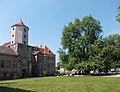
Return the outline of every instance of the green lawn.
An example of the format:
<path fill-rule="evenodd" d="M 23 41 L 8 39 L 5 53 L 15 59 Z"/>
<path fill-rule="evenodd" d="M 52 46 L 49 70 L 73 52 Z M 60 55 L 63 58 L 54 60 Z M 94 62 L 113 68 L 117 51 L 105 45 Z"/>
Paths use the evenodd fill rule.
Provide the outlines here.
<path fill-rule="evenodd" d="M 20 79 L 16 80 L 12 80 L 0 81 L 0 92 L 120 92 L 120 77 L 118 78 L 119 77 L 114 78 L 110 77 L 99 77 L 93 76 L 95 77 L 88 76 L 84 76 L 86 77 L 46 77 L 34 78 Z"/>

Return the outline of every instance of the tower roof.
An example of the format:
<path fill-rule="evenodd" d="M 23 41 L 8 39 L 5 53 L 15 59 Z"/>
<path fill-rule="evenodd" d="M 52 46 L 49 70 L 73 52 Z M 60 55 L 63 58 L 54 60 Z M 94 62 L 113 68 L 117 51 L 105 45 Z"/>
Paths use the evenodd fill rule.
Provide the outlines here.
<path fill-rule="evenodd" d="M 20 21 L 17 23 L 11 26 L 11 27 L 18 26 L 22 26 L 28 28 L 29 31 L 29 27 L 26 26 L 20 18 Z"/>

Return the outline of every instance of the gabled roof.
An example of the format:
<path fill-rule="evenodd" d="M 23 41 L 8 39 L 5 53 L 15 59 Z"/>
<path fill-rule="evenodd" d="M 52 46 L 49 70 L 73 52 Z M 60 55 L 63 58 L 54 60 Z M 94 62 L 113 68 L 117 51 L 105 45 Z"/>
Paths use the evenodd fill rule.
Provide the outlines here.
<path fill-rule="evenodd" d="M 14 50 L 8 47 L 0 46 L 0 54 L 6 55 L 10 55 L 17 56 L 17 55 Z"/>
<path fill-rule="evenodd" d="M 10 47 L 11 43 L 12 42 L 8 42 L 2 45 L 2 46 L 6 47 Z"/>
<path fill-rule="evenodd" d="M 43 54 L 47 55 L 45 54 L 50 55 L 55 55 L 47 46 L 43 46 L 41 45 L 40 47 L 36 46 L 29 46 L 32 47 L 32 53 L 31 54 L 33 55 L 42 54 L 45 55 Z M 0 54 L 14 55 L 18 55 L 14 52 L 14 50 L 10 48 L 11 43 L 9 42 L 6 43 L 1 46 L 0 47 Z"/>
<path fill-rule="evenodd" d="M 46 46 L 42 46 L 42 45 L 39 47 L 35 46 L 37 47 L 33 46 L 31 46 L 32 48 L 32 54 L 35 55 L 40 53 L 44 55 L 47 55 L 45 54 L 50 55 L 56 55 Z"/>
<path fill-rule="evenodd" d="M 39 49 L 36 45 L 36 48 L 35 46 L 31 46 L 32 48 L 32 55 L 43 54 L 45 53 L 42 53 L 41 49 L 40 51 Z"/>
<path fill-rule="evenodd" d="M 19 21 L 19 22 L 11 26 L 11 27 L 18 26 L 22 26 L 28 28 L 29 31 L 29 27 L 28 27 L 24 24 L 22 20 Z"/>
<path fill-rule="evenodd" d="M 32 53 L 32 55 L 36 55 L 40 54 L 43 55 L 43 53 L 42 52 L 33 50 Z"/>
<path fill-rule="evenodd" d="M 42 50 L 44 54 L 55 55 L 47 46 L 42 46 L 42 45 L 38 48 L 42 49 Z"/>

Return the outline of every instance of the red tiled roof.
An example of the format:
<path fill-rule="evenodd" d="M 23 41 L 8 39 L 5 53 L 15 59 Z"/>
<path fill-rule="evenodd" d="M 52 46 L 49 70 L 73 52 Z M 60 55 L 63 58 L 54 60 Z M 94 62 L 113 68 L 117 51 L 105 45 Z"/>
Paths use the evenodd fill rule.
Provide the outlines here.
<path fill-rule="evenodd" d="M 42 45 L 38 48 L 42 49 L 42 50 L 44 54 L 48 54 L 55 55 L 47 46 L 42 46 Z"/>
<path fill-rule="evenodd" d="M 0 46 L 0 54 L 6 55 L 10 55 L 17 56 L 17 55 L 14 50 L 8 47 Z"/>
<path fill-rule="evenodd" d="M 36 47 L 32 46 L 32 51 L 33 55 L 36 53 L 42 52 L 40 53 L 44 54 L 55 55 L 47 46 L 43 46 L 41 45 L 40 47 Z"/>
<path fill-rule="evenodd" d="M 2 45 L 2 46 L 6 47 L 10 47 L 11 43 L 12 42 L 8 42 Z"/>
<path fill-rule="evenodd" d="M 29 27 L 28 27 L 24 24 L 22 20 L 19 21 L 19 22 L 14 25 L 10 26 L 12 27 L 17 26 L 23 26 L 27 28 L 28 28 L 29 31 Z"/>

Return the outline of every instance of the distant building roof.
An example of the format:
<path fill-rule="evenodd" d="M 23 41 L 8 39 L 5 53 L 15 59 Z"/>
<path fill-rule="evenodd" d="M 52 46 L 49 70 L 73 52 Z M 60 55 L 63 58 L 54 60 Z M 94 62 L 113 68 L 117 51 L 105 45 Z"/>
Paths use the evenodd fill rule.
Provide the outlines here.
<path fill-rule="evenodd" d="M 14 50 L 8 47 L 0 46 L 0 54 L 7 55 L 12 55 L 17 56 L 17 55 Z"/>
<path fill-rule="evenodd" d="M 47 46 L 42 46 L 42 45 L 38 48 L 42 49 L 42 50 L 44 54 L 48 54 L 55 55 Z"/>
<path fill-rule="evenodd" d="M 34 51 L 33 49 L 32 54 L 33 55 L 42 54 L 43 56 L 43 53 L 39 51 Z"/>
<path fill-rule="evenodd" d="M 19 21 L 19 22 L 11 26 L 11 27 L 18 26 L 23 26 L 27 28 L 28 28 L 29 31 L 29 27 L 28 27 L 24 24 L 22 20 Z"/>
<path fill-rule="evenodd" d="M 10 47 L 11 43 L 12 42 L 8 42 L 2 45 L 2 46 L 6 47 Z"/>
<path fill-rule="evenodd" d="M 32 47 L 32 53 L 31 53 L 32 55 L 37 55 L 38 54 L 41 53 L 41 54 L 56 55 L 46 46 L 41 45 L 41 46 L 38 47 L 38 46 L 31 46 Z M 11 43 L 10 42 L 8 42 L 2 45 L 2 46 L 0 46 L 0 54 L 7 54 L 10 55 L 11 54 L 11 55 L 15 55 L 13 53 L 16 53 L 10 48 Z M 6 51 L 5 53 L 4 51 Z M 4 49 L 2 50 L 2 49 Z M 10 49 L 11 49 L 11 50 Z M 4 52 L 4 53 L 3 53 Z M 11 53 L 12 52 L 12 53 Z"/>
<path fill-rule="evenodd" d="M 32 47 L 32 54 L 34 55 L 41 52 L 41 54 L 44 54 L 55 55 L 47 46 L 42 46 L 42 45 L 39 47 L 35 46 L 37 47 L 33 46 Z"/>
<path fill-rule="evenodd" d="M 36 55 L 40 53 L 41 54 L 45 54 L 41 52 L 43 51 L 39 50 L 40 49 L 36 46 L 31 46 L 32 48 L 32 55 Z"/>

